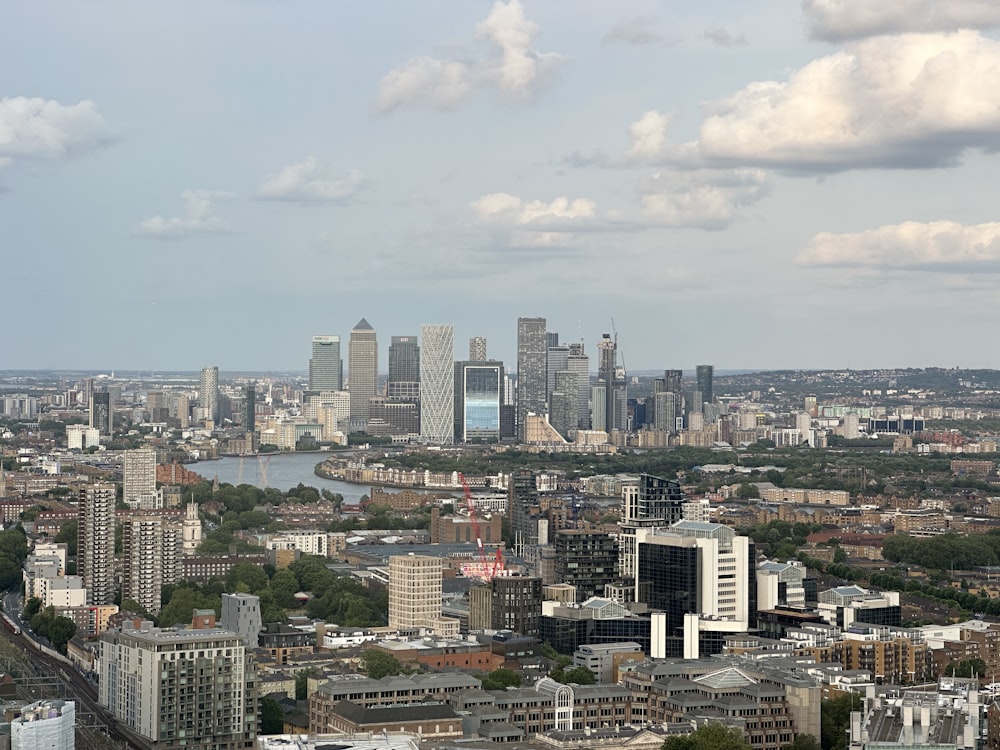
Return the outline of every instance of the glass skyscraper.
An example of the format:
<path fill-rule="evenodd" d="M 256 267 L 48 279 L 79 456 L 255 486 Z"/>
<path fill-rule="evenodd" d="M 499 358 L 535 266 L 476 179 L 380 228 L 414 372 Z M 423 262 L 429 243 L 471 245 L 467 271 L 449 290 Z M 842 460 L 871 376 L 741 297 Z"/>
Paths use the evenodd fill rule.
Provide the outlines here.
<path fill-rule="evenodd" d="M 420 364 L 420 438 L 427 442 L 439 444 L 450 444 L 454 442 L 454 325 L 423 325 L 421 329 Z"/>
<path fill-rule="evenodd" d="M 417 336 L 392 336 L 389 348 L 388 367 L 387 395 L 390 399 L 414 401 L 419 400 L 420 372 L 420 348 Z"/>
<path fill-rule="evenodd" d="M 497 442 L 500 438 L 500 408 L 502 403 L 504 374 L 503 363 L 498 361 L 472 362 L 455 362 L 455 438 L 457 442 Z"/>

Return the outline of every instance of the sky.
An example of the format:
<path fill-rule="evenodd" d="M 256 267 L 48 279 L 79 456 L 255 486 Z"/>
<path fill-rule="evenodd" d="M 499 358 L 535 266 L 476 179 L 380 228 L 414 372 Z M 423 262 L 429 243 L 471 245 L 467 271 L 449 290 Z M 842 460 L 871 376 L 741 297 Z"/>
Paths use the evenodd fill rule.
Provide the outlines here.
<path fill-rule="evenodd" d="M 1000 166 L 1000 4 L 993 0 L 704 0 L 449 0 L 280 3 L 260 0 L 197 2 L 4 0 L 0 39 L 0 290 L 6 311 L 0 367 L 159 370 L 305 370 L 313 334 L 347 335 L 362 316 L 379 332 L 383 368 L 390 335 L 415 335 L 423 323 L 454 323 L 458 359 L 471 336 L 486 336 L 489 355 L 515 364 L 517 317 L 543 316 L 564 342 L 583 339 L 593 359 L 600 334 L 615 330 L 626 369 L 649 370 L 713 363 L 720 369 L 839 368 L 946 366 L 1000 368 L 1000 348 L 992 346 L 1000 292 L 1000 226 L 995 191 Z"/>

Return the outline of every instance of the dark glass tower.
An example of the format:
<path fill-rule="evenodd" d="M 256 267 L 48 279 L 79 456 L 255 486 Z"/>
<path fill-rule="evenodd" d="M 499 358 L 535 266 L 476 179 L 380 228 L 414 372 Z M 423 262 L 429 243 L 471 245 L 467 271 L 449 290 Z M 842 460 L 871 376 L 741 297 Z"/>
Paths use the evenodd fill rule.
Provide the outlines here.
<path fill-rule="evenodd" d="M 714 370 L 714 365 L 698 365 L 696 369 L 696 380 L 697 384 L 696 388 L 701 394 L 701 400 L 703 404 L 709 404 L 714 402 L 713 382 Z"/>
<path fill-rule="evenodd" d="M 420 349 L 417 336 L 392 336 L 389 348 L 388 359 L 388 367 L 387 396 L 391 399 L 402 399 L 416 401 L 419 397 L 420 371 Z"/>

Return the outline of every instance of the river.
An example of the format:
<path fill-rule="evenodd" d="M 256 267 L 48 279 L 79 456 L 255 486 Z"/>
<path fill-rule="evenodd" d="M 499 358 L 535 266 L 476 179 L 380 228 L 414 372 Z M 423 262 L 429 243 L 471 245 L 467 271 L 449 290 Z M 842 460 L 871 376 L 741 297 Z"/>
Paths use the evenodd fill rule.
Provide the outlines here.
<path fill-rule="evenodd" d="M 342 496 L 347 504 L 356 504 L 362 496 L 370 493 L 370 486 L 322 478 L 314 474 L 314 467 L 331 454 L 323 452 L 310 453 L 287 453 L 263 454 L 259 457 L 229 457 L 187 465 L 188 469 L 194 471 L 211 482 L 217 475 L 220 482 L 236 485 L 239 481 L 263 488 L 261 465 L 266 462 L 266 486 L 285 491 L 300 483 L 320 489 L 325 488 Z"/>

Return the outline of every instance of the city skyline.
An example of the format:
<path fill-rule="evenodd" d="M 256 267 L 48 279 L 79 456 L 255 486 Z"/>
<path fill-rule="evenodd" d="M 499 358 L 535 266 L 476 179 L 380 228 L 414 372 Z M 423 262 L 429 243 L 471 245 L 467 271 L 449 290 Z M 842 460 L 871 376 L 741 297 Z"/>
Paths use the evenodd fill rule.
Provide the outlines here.
<path fill-rule="evenodd" d="M 908 366 L 1000 367 L 1000 356 L 977 344 L 996 302 L 994 275 L 1000 267 L 1000 226 L 987 190 L 997 169 L 1000 10 L 959 0 L 890 5 L 870 13 L 864 0 L 779 0 L 754 6 L 723 0 L 693 6 L 583 0 L 572 7 L 537 0 L 406 5 L 303 3 L 293 8 L 233 3 L 120 6 L 70 6 L 46 1 L 16 5 L 8 22 L 16 31 L 0 51 L 0 205 L 8 309 L 27 312 L 6 341 L 6 362 L 20 369 L 194 369 L 209 361 L 231 370 L 301 369 L 303 340 L 330 330 L 345 338 L 354 319 L 366 314 L 380 332 L 405 334 L 424 321 L 457 321 L 456 341 L 483 335 L 496 359 L 515 362 L 514 319 L 541 315 L 570 342 L 583 330 L 588 346 L 615 321 L 630 369 L 656 369 L 664 360 L 749 369 Z M 47 342 L 39 331 L 63 330 L 69 320 L 96 332 Z M 115 335 L 95 333 L 112 322 Z"/>

